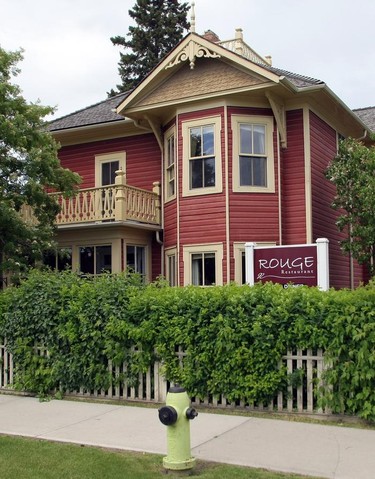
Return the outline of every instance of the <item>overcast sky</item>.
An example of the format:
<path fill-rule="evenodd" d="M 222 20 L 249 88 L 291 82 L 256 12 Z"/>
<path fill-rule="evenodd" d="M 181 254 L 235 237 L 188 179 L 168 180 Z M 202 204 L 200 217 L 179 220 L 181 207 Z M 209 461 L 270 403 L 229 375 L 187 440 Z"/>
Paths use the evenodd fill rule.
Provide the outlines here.
<path fill-rule="evenodd" d="M 375 105 L 375 0 L 195 0 L 196 32 L 202 34 L 209 29 L 213 31 L 223 40 L 234 38 L 235 28 L 242 28 L 245 41 L 262 56 L 271 55 L 275 67 L 323 80 L 340 99 L 352 109 Z M 111 44 L 110 36 L 126 36 L 129 26 L 134 24 L 127 12 L 135 6 L 135 0 L 0 0 L 0 46 L 7 51 L 24 48 L 24 59 L 19 65 L 22 71 L 14 82 L 21 86 L 25 98 L 30 102 L 40 100 L 42 104 L 57 107 L 55 118 L 65 115 L 105 99 L 108 91 L 120 82 L 118 74 L 119 49 Z"/>

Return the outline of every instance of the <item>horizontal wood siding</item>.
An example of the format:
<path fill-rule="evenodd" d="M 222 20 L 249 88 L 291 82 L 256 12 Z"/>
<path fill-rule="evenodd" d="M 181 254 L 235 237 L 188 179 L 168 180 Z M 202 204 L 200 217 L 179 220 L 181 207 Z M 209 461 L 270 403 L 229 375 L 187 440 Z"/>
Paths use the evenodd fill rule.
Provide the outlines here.
<path fill-rule="evenodd" d="M 152 190 L 153 182 L 157 181 L 161 181 L 161 156 L 158 144 L 153 134 L 142 135 L 101 141 L 78 145 L 62 147 L 59 152 L 59 156 L 62 166 L 80 174 L 82 178 L 81 188 L 89 188 L 95 186 L 95 156 L 120 151 L 126 151 L 126 165 L 127 183 L 132 186 L 149 190 Z"/>
<path fill-rule="evenodd" d="M 164 211 L 163 209 L 164 217 L 164 244 L 165 248 L 169 248 L 174 247 L 177 243 L 177 200 L 172 200 L 164 205 Z"/>
<path fill-rule="evenodd" d="M 232 251 L 231 258 L 231 280 L 234 280 L 234 269 L 233 242 L 265 241 L 278 243 L 279 239 L 279 217 L 278 194 L 278 159 L 277 136 L 277 126 L 274 124 L 274 133 L 273 137 L 274 155 L 275 193 L 247 193 L 233 192 L 233 161 L 237 161 L 233 157 L 233 135 L 231 116 L 235 114 L 240 115 L 251 115 L 272 116 L 272 110 L 268 109 L 252 108 L 229 108 L 228 113 L 229 118 L 228 121 L 229 129 L 228 133 L 229 155 L 229 209 L 230 239 Z"/>
<path fill-rule="evenodd" d="M 331 286 L 336 287 L 350 287 L 350 265 L 348 256 L 343 255 L 340 248 L 340 241 L 346 236 L 339 232 L 335 224 L 338 217 L 339 213 L 330 206 L 333 200 L 335 192 L 335 186 L 326 179 L 324 173 L 329 163 L 336 154 L 337 150 L 337 140 L 336 131 L 315 114 L 310 111 L 310 132 L 311 154 L 312 182 L 312 207 L 313 229 L 313 241 L 322 236 L 328 238 L 329 242 L 330 282 Z"/>
<path fill-rule="evenodd" d="M 151 277 L 152 281 L 156 280 L 158 276 L 160 276 L 162 272 L 161 265 L 161 247 L 157 242 L 154 235 L 152 243 L 152 266 Z"/>
<path fill-rule="evenodd" d="M 180 247 L 180 284 L 183 284 L 184 271 L 183 268 L 183 246 L 189 245 L 215 243 L 222 242 L 224 247 L 223 270 L 223 281 L 225 281 L 226 275 L 226 217 L 225 213 L 226 209 L 225 196 L 225 159 L 224 116 L 223 108 L 216 108 L 208 110 L 192 112 L 188 114 L 180 115 L 178 121 L 178 169 L 179 183 L 178 187 L 179 201 L 179 225 Z M 222 193 L 184 197 L 182 196 L 183 166 L 183 147 L 182 122 L 206 118 L 204 117 L 221 116 L 221 125 L 222 181 L 223 189 Z"/>
<path fill-rule="evenodd" d="M 306 243 L 306 218 L 305 195 L 305 170 L 304 139 L 303 114 L 303 110 L 293 110 L 286 113 L 287 125 L 287 149 L 282 150 L 281 161 L 281 186 L 282 208 L 282 244 L 302 244 Z"/>

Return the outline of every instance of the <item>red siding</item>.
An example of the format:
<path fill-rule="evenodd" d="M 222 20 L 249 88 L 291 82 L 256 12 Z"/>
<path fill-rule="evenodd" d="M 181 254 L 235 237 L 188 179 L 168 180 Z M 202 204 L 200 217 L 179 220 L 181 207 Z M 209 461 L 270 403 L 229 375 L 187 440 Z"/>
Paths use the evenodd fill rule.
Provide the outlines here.
<path fill-rule="evenodd" d="M 282 201 L 282 240 L 283 244 L 301 244 L 306 243 L 306 219 L 305 196 L 305 169 L 303 114 L 302 110 L 288 111 L 286 115 L 287 123 L 287 149 L 282 150 L 282 162 L 281 169 L 282 185 L 281 189 Z"/>
<path fill-rule="evenodd" d="M 200 111 L 188 114 L 180 115 L 178 126 L 179 130 L 178 153 L 179 189 L 179 216 L 180 224 L 179 228 L 180 240 L 180 280 L 183 285 L 183 259 L 182 254 L 184 245 L 212 243 L 222 242 L 224 247 L 223 270 L 223 280 L 225 283 L 226 277 L 226 226 L 225 203 L 225 188 L 224 165 L 225 146 L 224 129 L 224 119 L 223 108 L 217 108 L 212 110 Z M 182 121 L 186 121 L 203 118 L 209 116 L 217 116 L 220 115 L 222 123 L 221 138 L 222 164 L 222 178 L 223 192 L 219 194 L 202 195 L 187 197 L 182 197 L 182 186 L 183 172 L 182 168 L 183 154 Z"/>
<path fill-rule="evenodd" d="M 59 156 L 62 166 L 80 174 L 82 178 L 81 188 L 95 187 L 95 156 L 118 151 L 126 151 L 126 163 L 127 183 L 132 186 L 149 190 L 152 190 L 153 182 L 161 180 L 161 159 L 160 150 L 156 140 L 153 134 L 146 134 L 137 136 L 94 142 L 80 145 L 68 146 L 62 148 L 59 152 Z"/>
<path fill-rule="evenodd" d="M 310 111 L 310 131 L 311 153 L 312 179 L 312 204 L 313 226 L 313 240 L 319 237 L 325 237 L 329 239 L 330 281 L 331 286 L 339 288 L 346 287 L 350 287 L 350 262 L 349 257 L 341 252 L 340 245 L 340 241 L 346 236 L 339 232 L 335 224 L 338 217 L 339 213 L 330 206 L 333 200 L 335 192 L 334 186 L 325 178 L 324 173 L 330 161 L 335 155 L 337 151 L 337 144 L 336 131 L 334 130 L 315 114 Z M 363 269 L 354 261 L 355 282 L 355 286 L 364 279 L 363 273 Z"/>
<path fill-rule="evenodd" d="M 233 133 L 230 127 L 228 140 L 229 148 L 229 194 L 230 216 L 229 216 L 231 249 L 233 246 L 233 242 L 266 241 L 279 243 L 279 217 L 278 194 L 278 160 L 277 137 L 277 129 L 275 124 L 273 141 L 274 149 L 274 164 L 275 186 L 275 193 L 253 193 L 233 192 L 232 184 L 232 177 L 233 167 L 232 163 L 233 153 Z M 232 114 L 251 115 L 273 116 L 271 109 L 239 108 L 230 108 L 228 111 L 228 124 L 232 125 L 231 118 Z M 231 280 L 234 280 L 234 259 L 232 253 L 231 270 Z"/>

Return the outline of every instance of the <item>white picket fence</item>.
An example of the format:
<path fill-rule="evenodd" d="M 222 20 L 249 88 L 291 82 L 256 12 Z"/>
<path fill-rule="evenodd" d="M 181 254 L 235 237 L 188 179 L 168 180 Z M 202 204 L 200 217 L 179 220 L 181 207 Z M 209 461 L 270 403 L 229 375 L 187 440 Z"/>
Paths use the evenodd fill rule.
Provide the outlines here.
<path fill-rule="evenodd" d="M 324 410 L 318 407 L 315 394 L 316 389 L 322 385 L 322 375 L 324 368 L 324 359 L 322 350 L 313 351 L 309 349 L 304 351 L 300 350 L 288 352 L 283 358 L 283 362 L 286 367 L 288 374 L 302 373 L 300 383 L 294 386 L 290 385 L 287 394 L 280 393 L 268 404 L 246 403 L 242 401 L 230 402 L 224 395 L 208 397 L 204 399 L 190 398 L 193 406 L 199 406 L 251 411 L 320 414 L 330 414 L 330 410 Z M 119 379 L 126 370 L 127 365 L 115 366 L 109 361 L 108 367 L 113 376 L 113 384 L 108 390 L 87 390 L 83 389 L 71 392 L 67 395 L 82 398 L 132 401 L 158 403 L 164 403 L 169 386 L 162 374 L 161 364 L 157 362 L 150 366 L 147 372 L 139 374 L 137 387 L 133 387 L 126 382 Z M 12 355 L 7 352 L 5 344 L 0 344 L 0 391 L 11 391 L 13 383 L 13 362 Z M 182 362 L 185 353 L 178 347 L 176 354 Z M 47 354 L 39 347 L 41 355 Z"/>

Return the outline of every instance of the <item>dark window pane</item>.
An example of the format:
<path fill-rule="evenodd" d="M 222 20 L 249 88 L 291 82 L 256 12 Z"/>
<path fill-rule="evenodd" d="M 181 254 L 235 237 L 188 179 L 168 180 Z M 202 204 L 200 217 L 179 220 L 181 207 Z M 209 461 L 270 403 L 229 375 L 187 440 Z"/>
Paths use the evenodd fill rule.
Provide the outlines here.
<path fill-rule="evenodd" d="M 213 253 L 205 253 L 204 256 L 204 285 L 211 285 L 216 283 L 216 279 L 215 258 L 215 254 Z"/>
<path fill-rule="evenodd" d="M 112 161 L 114 162 L 110 162 L 102 163 L 102 186 L 110 185 L 115 183 L 116 171 L 119 170 L 119 161 Z"/>
<path fill-rule="evenodd" d="M 206 158 L 204 161 L 204 186 L 207 187 L 215 186 L 215 159 L 213 158 Z"/>
<path fill-rule="evenodd" d="M 191 160 L 190 163 L 190 178 L 191 182 L 190 189 L 199 188 L 203 187 L 203 161 L 202 159 L 199 159 L 195 160 Z"/>
<path fill-rule="evenodd" d="M 128 267 L 134 271 L 136 270 L 135 265 L 135 247 L 133 246 L 127 246 L 127 257 L 126 259 L 127 263 L 127 267 Z"/>
<path fill-rule="evenodd" d="M 73 268 L 72 267 L 72 249 L 70 248 L 62 248 L 58 250 L 57 263 L 57 267 L 58 271 L 62 271 Z"/>
<path fill-rule="evenodd" d="M 94 274 L 94 248 L 92 247 L 81 247 L 80 250 L 80 269 L 81 273 L 88 274 Z"/>
<path fill-rule="evenodd" d="M 202 143 L 201 132 L 201 128 L 191 128 L 190 131 L 190 157 L 196 157 L 201 156 L 202 152 Z"/>
<path fill-rule="evenodd" d="M 109 272 L 109 274 L 112 270 L 111 253 L 111 246 L 109 245 L 107 246 L 97 246 L 96 249 L 96 273 L 99 274 L 105 272 Z"/>

